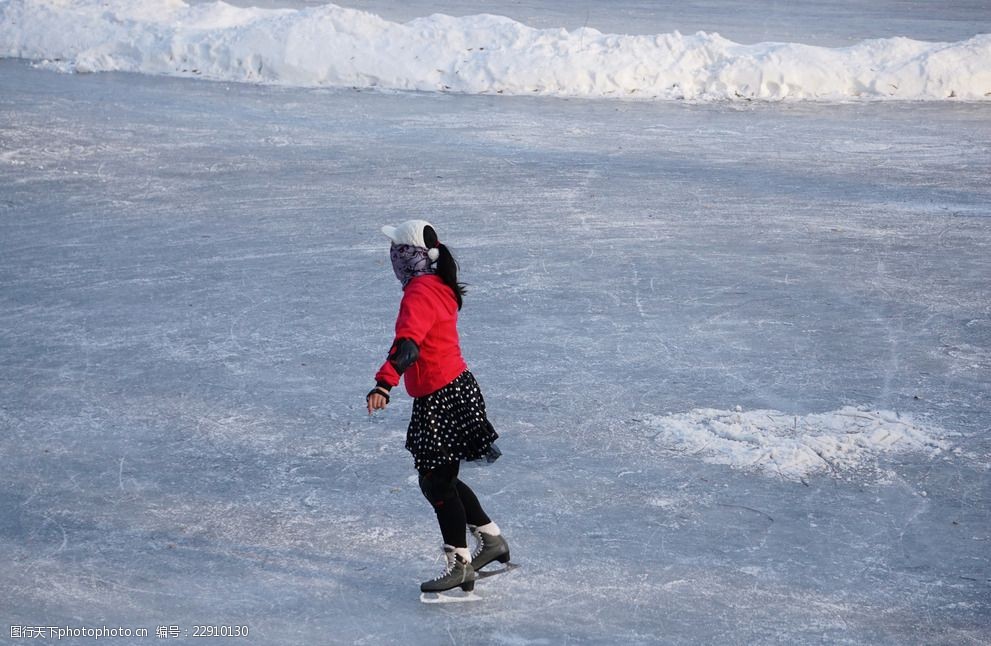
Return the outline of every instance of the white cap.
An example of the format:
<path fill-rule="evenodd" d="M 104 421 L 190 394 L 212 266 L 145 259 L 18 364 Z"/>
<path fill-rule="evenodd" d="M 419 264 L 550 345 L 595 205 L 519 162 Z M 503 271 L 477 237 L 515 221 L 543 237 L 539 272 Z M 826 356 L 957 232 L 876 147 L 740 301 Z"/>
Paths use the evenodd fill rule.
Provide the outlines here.
<path fill-rule="evenodd" d="M 427 248 L 424 238 L 423 232 L 425 227 L 432 226 L 429 222 L 422 220 L 409 220 L 397 226 L 386 225 L 381 228 L 382 233 L 389 237 L 393 243 L 398 245 L 403 244 L 410 245 L 422 248 Z M 440 252 L 436 249 L 428 249 L 428 255 L 431 260 L 436 260 Z"/>

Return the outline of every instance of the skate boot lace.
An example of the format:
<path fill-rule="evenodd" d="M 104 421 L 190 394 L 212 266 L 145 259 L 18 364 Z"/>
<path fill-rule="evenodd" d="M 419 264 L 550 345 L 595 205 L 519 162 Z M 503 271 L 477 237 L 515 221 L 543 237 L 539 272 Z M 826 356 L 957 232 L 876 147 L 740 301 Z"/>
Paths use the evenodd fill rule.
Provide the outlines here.
<path fill-rule="evenodd" d="M 473 536 L 476 542 L 471 556 L 473 560 L 479 556 L 485 548 L 485 543 L 482 532 L 474 531 Z"/>
<path fill-rule="evenodd" d="M 449 557 L 445 554 L 441 554 L 437 559 L 444 559 L 445 563 L 444 568 L 440 574 L 431 581 L 436 581 L 442 579 L 451 573 L 456 563 L 456 556 Z"/>

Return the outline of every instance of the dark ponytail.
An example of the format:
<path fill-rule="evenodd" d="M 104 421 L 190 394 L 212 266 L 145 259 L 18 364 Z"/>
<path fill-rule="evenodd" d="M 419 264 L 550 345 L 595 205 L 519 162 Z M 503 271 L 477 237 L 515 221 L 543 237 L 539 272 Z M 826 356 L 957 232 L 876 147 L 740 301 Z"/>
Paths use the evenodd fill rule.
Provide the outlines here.
<path fill-rule="evenodd" d="M 423 237 L 427 248 L 438 248 L 439 256 L 436 262 L 436 271 L 438 276 L 447 286 L 451 288 L 460 310 L 463 304 L 463 296 L 466 292 L 465 284 L 458 282 L 458 264 L 451 252 L 444 244 L 439 243 L 437 234 L 432 226 L 425 226 L 423 232 Z"/>

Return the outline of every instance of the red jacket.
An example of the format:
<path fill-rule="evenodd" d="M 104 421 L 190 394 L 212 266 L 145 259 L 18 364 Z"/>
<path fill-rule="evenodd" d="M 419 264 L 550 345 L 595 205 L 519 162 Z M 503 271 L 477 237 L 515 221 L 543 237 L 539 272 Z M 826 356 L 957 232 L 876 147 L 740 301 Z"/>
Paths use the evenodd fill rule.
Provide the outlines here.
<path fill-rule="evenodd" d="M 394 351 L 396 341 L 401 338 L 411 339 L 419 348 L 419 357 L 404 373 L 406 390 L 411 397 L 420 397 L 428 395 L 447 385 L 468 368 L 460 352 L 457 328 L 458 307 L 453 292 L 438 276 L 430 274 L 415 277 L 406 284 L 395 328 Z M 388 359 L 375 375 L 375 379 L 393 387 L 398 385 L 400 376 Z"/>

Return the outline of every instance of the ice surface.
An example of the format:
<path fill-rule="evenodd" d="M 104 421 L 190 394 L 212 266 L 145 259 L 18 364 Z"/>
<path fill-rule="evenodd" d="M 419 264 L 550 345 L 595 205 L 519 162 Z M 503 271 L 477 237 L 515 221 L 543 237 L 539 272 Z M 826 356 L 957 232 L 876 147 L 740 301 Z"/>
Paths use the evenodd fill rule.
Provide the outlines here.
<path fill-rule="evenodd" d="M 644 36 L 605 34 L 593 29 L 536 29 L 503 16 L 486 14 L 459 18 L 438 14 L 399 24 L 366 12 L 332 5 L 299 9 L 238 8 L 223 2 L 188 5 L 178 0 L 1 0 L 0 5 L 0 56 L 40 59 L 59 69 L 83 72 L 126 71 L 298 86 L 326 86 L 489 94 L 573 96 L 636 99 L 759 100 L 991 100 L 991 33 L 952 43 L 935 43 L 899 38 L 868 40 L 849 47 L 833 49 L 797 43 L 762 43 L 746 46 L 704 31 L 687 37 L 678 32 Z"/>
<path fill-rule="evenodd" d="M 567 3 L 544 0 L 514 0 L 499 2 L 479 0 L 349 0 L 337 4 L 374 13 L 394 22 L 405 22 L 438 12 L 459 17 L 495 12 L 532 27 L 575 30 L 587 27 L 606 33 L 648 35 L 679 31 L 687 34 L 699 31 L 716 32 L 733 41 L 749 44 L 761 42 L 797 42 L 832 47 L 852 45 L 865 39 L 903 37 L 920 40 L 953 42 L 967 39 L 976 34 L 991 33 L 991 12 L 984 0 L 947 0 L 937 4 L 899 0 L 872 0 L 868 5 L 862 0 L 788 0 L 754 0 L 748 3 L 737 0 L 571 0 Z M 276 8 L 302 8 L 327 4 L 322 0 L 231 0 L 233 5 Z"/>
<path fill-rule="evenodd" d="M 991 640 L 991 400 L 991 185 L 991 121 L 987 104 L 681 104 L 296 89 L 125 74 L 63 75 L 0 60 L 0 494 L 1 642 L 11 625 L 127 626 L 248 624 L 250 638 L 192 640 L 201 643 L 313 644 L 580 643 L 982 644 Z M 399 393 L 384 414 L 368 418 L 362 401 L 388 343 L 399 295 L 377 228 L 406 216 L 430 219 L 455 250 L 470 288 L 460 323 L 465 354 L 482 387 L 505 454 L 494 466 L 464 470 L 525 567 L 478 583 L 479 604 L 427 607 L 418 601 L 418 582 L 436 574 L 439 537 L 402 445 L 410 400 Z M 770 409 L 803 422 L 852 407 L 895 413 L 946 449 L 869 453 L 869 470 L 811 473 L 801 481 L 706 462 L 658 436 L 657 419 L 688 421 L 692 411 L 713 410 L 692 432 L 739 406 L 742 415 Z"/>

